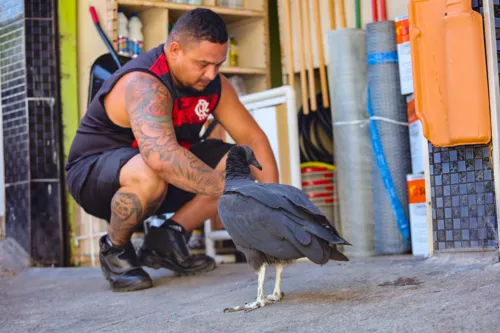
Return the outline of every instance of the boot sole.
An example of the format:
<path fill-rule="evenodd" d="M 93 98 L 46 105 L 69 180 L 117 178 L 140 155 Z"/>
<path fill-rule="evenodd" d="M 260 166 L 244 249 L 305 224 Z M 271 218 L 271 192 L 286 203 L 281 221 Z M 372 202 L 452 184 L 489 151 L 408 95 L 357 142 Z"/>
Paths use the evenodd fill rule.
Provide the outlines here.
<path fill-rule="evenodd" d="M 113 286 L 113 281 L 111 280 L 102 264 L 101 265 L 101 270 L 104 277 L 109 283 L 113 292 L 128 292 L 141 290 L 148 289 L 153 287 L 152 280 L 139 280 L 129 285 L 122 287 L 117 287 Z"/>
<path fill-rule="evenodd" d="M 140 256 L 140 262 L 145 266 L 155 269 L 165 268 L 170 270 L 174 272 L 178 276 L 192 276 L 211 271 L 215 269 L 216 267 L 215 261 L 213 261 L 207 266 L 197 270 L 193 271 L 189 271 L 183 270 L 160 259 L 152 255 L 147 254 Z"/>

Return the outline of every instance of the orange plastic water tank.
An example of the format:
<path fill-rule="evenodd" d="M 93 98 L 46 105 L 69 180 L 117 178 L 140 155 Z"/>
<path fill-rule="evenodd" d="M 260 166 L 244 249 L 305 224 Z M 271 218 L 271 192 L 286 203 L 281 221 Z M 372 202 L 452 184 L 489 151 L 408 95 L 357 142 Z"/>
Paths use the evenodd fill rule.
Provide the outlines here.
<path fill-rule="evenodd" d="M 424 135 L 433 145 L 439 147 L 489 143 L 491 136 L 490 114 L 482 16 L 471 9 L 471 0 L 410 0 L 409 5 L 410 39 L 416 113 L 422 123 Z"/>

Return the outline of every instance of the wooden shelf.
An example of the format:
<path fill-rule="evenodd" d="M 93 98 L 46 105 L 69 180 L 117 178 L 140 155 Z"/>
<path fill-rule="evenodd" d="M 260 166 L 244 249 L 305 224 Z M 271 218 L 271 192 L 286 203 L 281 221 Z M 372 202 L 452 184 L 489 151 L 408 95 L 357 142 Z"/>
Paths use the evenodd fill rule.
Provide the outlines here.
<path fill-rule="evenodd" d="M 264 68 L 255 68 L 235 67 L 220 67 L 220 72 L 224 74 L 232 74 L 253 75 L 266 75 L 268 70 Z"/>
<path fill-rule="evenodd" d="M 193 5 L 177 3 L 158 1 L 123 0 L 118 0 L 117 2 L 119 7 L 127 11 L 139 13 L 152 8 L 160 8 L 169 10 L 169 16 L 175 20 L 185 12 L 197 8 L 207 8 L 212 10 L 221 16 L 227 24 L 253 18 L 265 18 L 265 12 L 261 10 L 231 8 L 214 6 L 204 5 Z"/>

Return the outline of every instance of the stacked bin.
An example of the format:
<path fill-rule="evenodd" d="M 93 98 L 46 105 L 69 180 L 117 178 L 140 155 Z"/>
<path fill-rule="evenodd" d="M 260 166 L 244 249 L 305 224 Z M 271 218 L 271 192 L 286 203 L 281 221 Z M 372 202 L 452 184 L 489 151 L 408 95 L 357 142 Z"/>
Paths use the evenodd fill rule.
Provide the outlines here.
<path fill-rule="evenodd" d="M 301 168 L 302 185 L 302 189 L 314 205 L 318 207 L 333 224 L 338 227 L 339 218 L 338 215 L 338 203 L 336 191 L 336 186 L 335 171 L 328 167 L 314 166 L 316 167 L 305 167 Z"/>

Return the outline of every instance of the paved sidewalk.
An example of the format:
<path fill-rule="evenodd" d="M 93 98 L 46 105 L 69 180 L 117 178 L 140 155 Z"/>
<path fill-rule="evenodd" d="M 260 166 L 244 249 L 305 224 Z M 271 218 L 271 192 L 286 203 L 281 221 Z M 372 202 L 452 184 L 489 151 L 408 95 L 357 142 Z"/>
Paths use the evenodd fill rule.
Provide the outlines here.
<path fill-rule="evenodd" d="M 222 313 L 224 308 L 252 301 L 256 295 L 256 275 L 244 264 L 221 265 L 214 271 L 195 277 L 174 277 L 166 270 L 148 270 L 154 278 L 154 288 L 132 293 L 112 293 L 98 268 L 31 269 L 18 276 L 0 278 L 0 332 L 251 332 L 496 332 L 500 332 L 500 264 L 496 264 L 497 252 L 478 254 L 446 254 L 426 260 L 409 257 L 382 257 L 345 263 L 330 263 L 322 267 L 307 263 L 298 263 L 284 270 L 282 287 L 285 294 L 283 301 L 248 313 Z M 266 293 L 271 293 L 274 280 L 274 270 L 267 270 Z"/>

